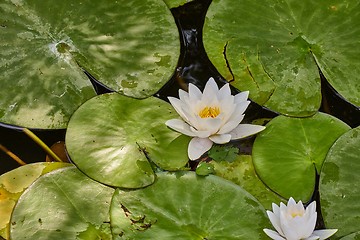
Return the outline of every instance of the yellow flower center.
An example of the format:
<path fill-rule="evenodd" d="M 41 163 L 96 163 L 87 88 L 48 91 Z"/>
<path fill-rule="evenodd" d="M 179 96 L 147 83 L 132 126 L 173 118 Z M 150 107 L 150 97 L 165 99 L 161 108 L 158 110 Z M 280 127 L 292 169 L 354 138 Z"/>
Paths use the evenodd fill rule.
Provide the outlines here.
<path fill-rule="evenodd" d="M 292 212 L 291 214 L 292 218 L 296 218 L 294 217 L 298 216 L 300 217 L 303 216 L 303 212 Z"/>
<path fill-rule="evenodd" d="M 219 107 L 207 107 L 203 108 L 199 113 L 199 116 L 202 118 L 209 118 L 209 117 L 213 118 L 217 117 L 220 113 L 220 111 Z"/>

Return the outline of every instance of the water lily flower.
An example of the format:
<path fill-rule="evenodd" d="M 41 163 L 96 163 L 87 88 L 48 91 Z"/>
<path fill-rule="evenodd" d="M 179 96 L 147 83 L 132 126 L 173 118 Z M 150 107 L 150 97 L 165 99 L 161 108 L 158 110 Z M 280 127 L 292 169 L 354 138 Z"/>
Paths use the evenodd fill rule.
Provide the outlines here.
<path fill-rule="evenodd" d="M 337 232 L 337 229 L 333 229 L 315 230 L 314 232 L 317 217 L 316 206 L 316 202 L 314 201 L 305 209 L 301 201 L 300 200 L 297 204 L 294 199 L 290 198 L 287 205 L 280 203 L 280 207 L 273 203 L 272 206 L 272 212 L 267 210 L 267 214 L 270 220 L 276 231 L 268 229 L 264 229 L 264 231 L 271 239 L 278 240 L 313 240 L 317 239 L 322 240 L 328 238 Z"/>
<path fill-rule="evenodd" d="M 231 93 L 230 87 L 228 83 L 219 89 L 214 79 L 210 78 L 206 84 L 203 93 L 193 84 L 189 83 L 189 92 L 179 89 L 179 98 L 168 97 L 170 102 L 182 119 L 174 119 L 168 120 L 165 124 L 169 127 L 183 134 L 193 137 L 190 142 L 188 148 L 188 155 L 191 160 L 195 160 L 199 158 L 212 147 L 213 143 L 220 144 L 224 144 L 232 140 L 243 138 L 257 133 L 266 128 L 264 126 L 247 124 L 240 124 L 244 117 L 244 113 L 250 102 L 247 100 L 249 91 L 239 93 L 234 96 Z"/>

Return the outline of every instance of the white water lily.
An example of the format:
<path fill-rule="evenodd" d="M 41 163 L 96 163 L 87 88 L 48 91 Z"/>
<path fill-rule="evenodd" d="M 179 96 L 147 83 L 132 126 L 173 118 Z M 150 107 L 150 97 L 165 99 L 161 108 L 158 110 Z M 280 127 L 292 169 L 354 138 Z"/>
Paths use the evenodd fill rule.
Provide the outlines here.
<path fill-rule="evenodd" d="M 228 83 L 219 89 L 214 79 L 210 78 L 206 84 L 203 93 L 194 85 L 190 83 L 188 93 L 180 89 L 179 94 L 180 99 L 172 97 L 168 97 L 171 104 L 183 120 L 179 119 L 171 119 L 166 122 L 167 126 L 183 134 L 193 137 L 188 146 L 188 155 L 191 160 L 197 159 L 212 147 L 213 143 L 220 144 L 224 144 L 232 140 L 243 138 L 257 133 L 266 128 L 264 126 L 247 124 L 240 124 L 244 117 L 244 113 L 250 102 L 247 100 L 249 92 L 242 92 L 233 96 Z"/>
<path fill-rule="evenodd" d="M 273 203 L 272 206 L 272 212 L 267 210 L 267 214 L 270 220 L 276 231 L 268 229 L 264 229 L 264 231 L 271 239 L 278 240 L 313 240 L 317 239 L 322 240 L 328 238 L 337 232 L 337 229 L 333 229 L 315 230 L 314 232 L 317 217 L 316 206 L 316 202 L 314 201 L 305 209 L 301 201 L 300 200 L 297 204 L 294 199 L 290 198 L 287 205 L 280 203 L 280 207 Z"/>

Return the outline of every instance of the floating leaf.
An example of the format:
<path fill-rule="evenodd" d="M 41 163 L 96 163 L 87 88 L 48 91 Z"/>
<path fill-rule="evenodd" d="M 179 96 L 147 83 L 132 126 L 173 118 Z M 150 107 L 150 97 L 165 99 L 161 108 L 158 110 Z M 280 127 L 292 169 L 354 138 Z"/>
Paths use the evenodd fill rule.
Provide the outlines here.
<path fill-rule="evenodd" d="M 262 1 L 242 0 L 236 1 L 228 0 L 212 1 L 205 22 L 203 34 L 205 48 L 209 58 L 223 76 L 228 80 L 234 79 L 231 84 L 241 90 L 249 90 L 251 99 L 273 110 L 287 115 L 298 116 L 308 116 L 314 114 L 319 108 L 321 101 L 320 81 L 319 68 L 326 78 L 337 91 L 349 101 L 358 106 L 360 105 L 360 64 L 358 60 L 360 50 L 357 46 L 360 38 L 360 29 L 355 27 L 360 20 L 360 2 L 355 0 L 314 1 L 310 0 L 301 1 L 293 0 L 278 1 L 266 0 Z"/>
<path fill-rule="evenodd" d="M 141 98 L 150 96 L 157 92 L 169 79 L 174 72 L 178 59 L 180 46 L 178 31 L 173 16 L 164 2 L 156 0 L 147 0 L 145 5 L 143 0 L 131 0 L 84 2 L 67 0 L 59 2 L 52 0 L 44 2 L 40 0 L 28 1 L 19 1 L 5 0 L 0 3 L 0 69 L 2 86 L 0 92 L 0 121 L 12 124 L 38 128 L 65 128 L 71 114 L 85 101 L 95 95 L 93 88 L 87 76 L 83 73 L 84 69 L 101 82 L 110 88 L 128 95 Z"/>
<path fill-rule="evenodd" d="M 154 181 L 154 174 L 150 164 L 148 158 L 162 168 L 174 170 L 184 167 L 188 161 L 187 148 L 190 138 L 171 130 L 166 127 L 165 122 L 170 119 L 178 116 L 169 103 L 153 97 L 141 100 L 130 98 L 114 93 L 97 96 L 84 104 L 74 113 L 69 123 L 66 135 L 66 146 L 72 161 L 86 174 L 96 180 L 109 185 L 121 187 L 132 188 L 147 186 Z"/>
<path fill-rule="evenodd" d="M 276 117 L 266 125 L 266 129 L 258 135 L 254 143 L 253 150 L 253 160 L 256 171 L 263 182 L 271 189 L 286 198 L 292 197 L 305 202 L 310 199 L 314 189 L 316 172 L 320 172 L 324 160 L 328 151 L 337 138 L 350 129 L 347 125 L 334 117 L 322 113 L 318 113 L 310 118 L 291 118 L 283 116 Z"/>
<path fill-rule="evenodd" d="M 360 178 L 359 174 L 360 170 L 360 163 L 359 159 L 360 153 L 360 127 L 359 127 L 346 133 L 339 138 L 330 149 L 323 166 L 319 186 L 322 211 L 325 223 L 327 228 L 335 228 L 339 229 L 337 235 L 335 236 L 340 237 L 351 234 L 353 236 L 345 239 L 359 239 L 360 225 L 360 220 L 359 216 L 360 210 L 360 190 L 358 186 L 360 182 Z"/>
<path fill-rule="evenodd" d="M 215 171 L 214 172 L 214 167 L 212 163 L 204 162 L 200 162 L 196 168 L 196 174 L 200 176 L 207 176 L 214 173 Z"/>
<path fill-rule="evenodd" d="M 6 239 L 9 239 L 8 232 L 9 232 L 10 220 L 11 214 L 16 203 L 18 199 L 25 189 L 26 189 L 38 178 L 42 175 L 49 172 L 62 167 L 71 166 L 71 164 L 65 163 L 56 163 L 58 162 L 48 163 L 42 162 L 40 163 L 28 164 L 17 168 L 4 174 L 0 176 L 0 236 Z"/>
<path fill-rule="evenodd" d="M 111 188 L 94 181 L 87 177 L 74 167 L 70 167 L 51 172 L 41 177 L 28 188 L 19 199 L 11 218 L 11 228 L 10 235 L 11 239 L 49 239 L 53 240 L 60 239 L 98 239 L 111 240 L 111 233 L 109 221 L 109 210 L 111 198 L 115 190 Z"/>
<path fill-rule="evenodd" d="M 272 203 L 278 203 L 283 200 L 276 194 L 265 186 L 263 182 L 257 177 L 252 161 L 252 157 L 249 155 L 238 155 L 236 159 L 232 162 L 212 162 L 215 168 L 215 175 L 219 176 L 232 182 L 240 186 L 251 194 L 267 209 L 272 209 Z"/>
<path fill-rule="evenodd" d="M 238 148 L 227 145 L 223 146 L 217 145 L 213 145 L 213 146 L 209 151 L 208 153 L 209 157 L 216 161 L 225 161 L 232 162 L 235 160 L 238 155 L 239 149 Z"/>
<path fill-rule="evenodd" d="M 152 185 L 146 188 L 128 191 L 116 190 L 111 205 L 110 215 L 114 239 L 176 239 L 180 240 L 201 239 L 264 239 L 265 236 L 262 229 L 270 224 L 266 216 L 265 211 L 255 198 L 238 186 L 217 176 L 199 177 L 193 172 L 180 172 L 176 173 L 160 173 L 156 182 Z"/>

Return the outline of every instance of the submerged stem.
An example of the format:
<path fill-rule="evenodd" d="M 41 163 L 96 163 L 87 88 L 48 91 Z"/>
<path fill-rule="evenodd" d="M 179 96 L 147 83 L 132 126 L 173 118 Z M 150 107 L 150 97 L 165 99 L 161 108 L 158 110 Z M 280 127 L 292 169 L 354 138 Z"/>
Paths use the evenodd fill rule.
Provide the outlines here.
<path fill-rule="evenodd" d="M 49 155 L 56 161 L 60 162 L 64 162 L 46 145 L 46 144 L 31 131 L 29 129 L 25 128 L 23 128 L 23 132 L 27 135 L 35 142 Z"/>
<path fill-rule="evenodd" d="M 0 146 L 0 150 L 1 150 L 9 156 L 14 160 L 21 165 L 25 165 L 27 164 L 23 161 L 16 155 L 9 150 L 4 146 L 1 143 Z"/>

